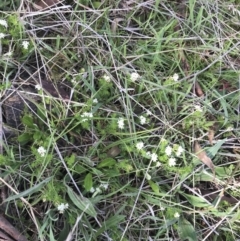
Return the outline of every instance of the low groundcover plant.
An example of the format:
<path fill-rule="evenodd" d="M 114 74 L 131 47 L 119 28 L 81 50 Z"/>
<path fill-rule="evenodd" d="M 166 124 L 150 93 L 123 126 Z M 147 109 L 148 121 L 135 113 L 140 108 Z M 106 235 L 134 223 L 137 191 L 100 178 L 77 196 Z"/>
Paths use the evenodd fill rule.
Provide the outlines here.
<path fill-rule="evenodd" d="M 1 193 L 2 212 L 16 229 L 28 240 L 117 240 L 121 241 L 134 240 L 240 240 L 239 219 L 239 168 L 238 164 L 239 114 L 239 27 L 238 0 L 232 1 L 230 5 L 224 1 L 146 1 L 141 3 L 136 1 L 55 1 L 44 4 L 29 1 L 21 2 L 13 0 L 0 4 L 0 68 L 1 114 L 0 155 L 2 188 Z"/>

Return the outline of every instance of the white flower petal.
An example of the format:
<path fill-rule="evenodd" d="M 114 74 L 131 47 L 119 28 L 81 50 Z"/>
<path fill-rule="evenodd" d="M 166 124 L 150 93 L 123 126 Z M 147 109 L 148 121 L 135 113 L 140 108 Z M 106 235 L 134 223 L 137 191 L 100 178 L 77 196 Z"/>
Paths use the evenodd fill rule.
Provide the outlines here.
<path fill-rule="evenodd" d="M 152 153 L 151 156 L 151 161 L 156 162 L 158 158 L 157 154 L 156 153 Z"/>
<path fill-rule="evenodd" d="M 134 72 L 132 74 L 131 72 L 130 79 L 133 83 L 134 82 L 139 78 L 140 78 L 140 75 L 138 73 Z"/>
<path fill-rule="evenodd" d="M 159 161 L 157 162 L 156 163 L 156 167 L 160 167 L 162 165 Z"/>
<path fill-rule="evenodd" d="M 46 153 L 46 149 L 45 151 L 44 147 L 40 146 L 42 147 L 37 148 L 39 149 L 37 150 L 41 157 L 44 157 Z"/>
<path fill-rule="evenodd" d="M 118 121 L 118 128 L 120 129 L 124 129 L 124 119 L 123 118 L 119 118 Z"/>
<path fill-rule="evenodd" d="M 194 106 L 196 111 L 203 112 L 202 107 L 200 105 L 196 105 Z"/>
<path fill-rule="evenodd" d="M 22 44 L 23 48 L 26 50 L 27 50 L 30 43 L 27 41 L 23 41 Z"/>
<path fill-rule="evenodd" d="M 180 215 L 177 211 L 174 215 L 175 218 L 179 218 L 180 216 Z"/>
<path fill-rule="evenodd" d="M 165 150 L 165 154 L 168 156 L 170 156 L 172 153 L 172 147 L 171 146 L 167 146 Z"/>
<path fill-rule="evenodd" d="M 139 117 L 141 125 L 144 125 L 146 122 L 146 117 L 142 116 Z"/>
<path fill-rule="evenodd" d="M 147 117 L 148 116 L 152 115 L 152 112 L 148 110 L 146 112 Z"/>
<path fill-rule="evenodd" d="M 139 142 L 136 144 L 136 148 L 139 150 L 141 150 L 143 148 L 144 144 L 143 142 Z"/>
<path fill-rule="evenodd" d="M 180 145 L 177 150 L 176 155 L 178 157 L 182 155 L 180 154 L 182 154 L 184 150 Z"/>
<path fill-rule="evenodd" d="M 176 83 L 179 79 L 179 75 L 176 73 L 175 73 L 172 78 Z"/>
<path fill-rule="evenodd" d="M 63 213 L 69 206 L 69 205 L 67 202 L 66 204 L 62 203 L 60 205 L 59 204 L 57 208 L 59 212 L 59 213 Z"/>
<path fill-rule="evenodd" d="M 35 84 L 35 89 L 40 90 L 42 89 L 41 85 L 37 84 L 36 86 Z"/>
<path fill-rule="evenodd" d="M 176 165 L 176 159 L 174 158 L 170 158 L 168 164 L 171 168 L 172 167 Z"/>
<path fill-rule="evenodd" d="M 105 76 L 104 74 L 102 78 L 107 82 L 110 82 L 111 80 L 110 76 L 109 76 L 105 74 Z"/>
<path fill-rule="evenodd" d="M 3 39 L 6 35 L 4 33 L 0 33 L 0 39 Z"/>
<path fill-rule="evenodd" d="M 0 19 L 0 25 L 4 26 L 6 29 L 8 26 L 8 25 L 6 21 L 7 20 Z"/>

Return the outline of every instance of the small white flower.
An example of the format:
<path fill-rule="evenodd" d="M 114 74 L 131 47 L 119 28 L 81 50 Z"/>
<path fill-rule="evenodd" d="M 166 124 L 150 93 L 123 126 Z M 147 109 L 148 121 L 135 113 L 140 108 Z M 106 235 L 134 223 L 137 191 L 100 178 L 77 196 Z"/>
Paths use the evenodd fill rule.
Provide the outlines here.
<path fill-rule="evenodd" d="M 147 172 L 145 175 L 145 177 L 147 180 L 151 180 L 151 174 L 150 176 Z"/>
<path fill-rule="evenodd" d="M 42 147 L 37 148 L 39 149 L 37 150 L 41 157 L 44 157 L 46 153 L 46 149 L 43 148 L 45 147 L 40 146 Z"/>
<path fill-rule="evenodd" d="M 0 33 L 0 39 L 3 39 L 6 35 L 4 33 Z"/>
<path fill-rule="evenodd" d="M 143 142 L 139 142 L 136 144 L 136 148 L 139 150 L 141 150 L 143 148 L 144 144 Z"/>
<path fill-rule="evenodd" d="M 27 50 L 30 43 L 28 42 L 30 41 L 24 41 L 23 40 L 22 45 L 25 50 Z"/>
<path fill-rule="evenodd" d="M 156 167 L 160 167 L 162 165 L 159 161 L 157 162 L 156 163 Z"/>
<path fill-rule="evenodd" d="M 101 183 L 100 185 L 100 189 L 101 187 L 104 188 L 106 191 L 108 189 L 109 183 L 105 182 L 107 183 Z"/>
<path fill-rule="evenodd" d="M 168 162 L 168 165 L 171 167 L 176 165 L 176 159 L 174 158 L 170 158 Z"/>
<path fill-rule="evenodd" d="M 165 154 L 168 156 L 170 156 L 172 152 L 172 147 L 171 146 L 167 146 L 165 150 Z"/>
<path fill-rule="evenodd" d="M 74 86 L 75 85 L 77 84 L 77 81 L 74 79 L 72 79 L 71 82 Z"/>
<path fill-rule="evenodd" d="M 180 215 L 177 211 L 174 215 L 175 218 L 179 218 L 180 216 Z"/>
<path fill-rule="evenodd" d="M 85 112 L 80 116 L 84 118 L 84 117 L 91 118 L 93 117 L 93 114 L 90 112 Z M 83 122 L 87 119 L 85 119 L 81 121 L 83 121 Z"/>
<path fill-rule="evenodd" d="M 156 162 L 158 158 L 157 154 L 156 153 L 152 153 L 151 156 L 151 161 Z"/>
<path fill-rule="evenodd" d="M 234 128 L 230 126 L 228 127 L 227 127 L 226 131 L 233 131 L 234 129 Z"/>
<path fill-rule="evenodd" d="M 118 128 L 120 129 L 124 129 L 124 119 L 123 118 L 119 118 L 118 121 Z"/>
<path fill-rule="evenodd" d="M 147 152 L 146 153 L 146 157 L 149 158 L 151 157 L 151 152 L 149 151 Z"/>
<path fill-rule="evenodd" d="M 92 193 L 96 192 L 95 191 L 95 188 L 93 187 L 90 188 L 92 189 L 88 190 Z"/>
<path fill-rule="evenodd" d="M 148 110 L 146 112 L 147 117 L 148 116 L 152 115 L 152 112 Z"/>
<path fill-rule="evenodd" d="M 98 101 L 96 97 L 94 100 L 93 98 L 93 103 L 98 103 Z"/>
<path fill-rule="evenodd" d="M 64 204 L 65 203 L 60 203 L 62 204 L 58 205 L 57 210 L 58 208 L 59 213 L 63 213 L 69 206 L 68 203 Z"/>
<path fill-rule="evenodd" d="M 160 207 L 160 210 L 163 211 L 166 209 L 164 207 Z"/>
<path fill-rule="evenodd" d="M 110 76 L 109 76 L 105 74 L 105 76 L 104 74 L 102 78 L 107 82 L 110 82 L 111 78 L 110 80 Z"/>
<path fill-rule="evenodd" d="M 179 79 L 179 76 L 176 72 L 172 77 L 172 78 L 176 83 Z"/>
<path fill-rule="evenodd" d="M 177 150 L 176 155 L 178 157 L 182 155 L 180 154 L 182 154 L 184 150 L 180 145 Z"/>
<path fill-rule="evenodd" d="M 93 118 L 93 114 L 90 112 L 89 114 L 88 112 L 88 117 L 91 118 Z"/>
<path fill-rule="evenodd" d="M 202 112 L 203 111 L 200 105 L 196 105 L 194 106 L 196 111 Z"/>
<path fill-rule="evenodd" d="M 0 19 L 0 25 L 4 26 L 6 29 L 8 26 L 8 25 L 6 21 L 7 20 Z"/>
<path fill-rule="evenodd" d="M 141 125 L 144 125 L 146 122 L 146 117 L 142 116 L 139 117 Z"/>
<path fill-rule="evenodd" d="M 42 89 L 41 85 L 40 84 L 36 84 L 38 85 L 35 85 L 35 89 L 39 90 L 38 91 Z"/>
<path fill-rule="evenodd" d="M 135 72 L 133 73 L 131 73 L 130 78 L 131 81 L 134 82 L 141 76 L 137 73 Z"/>

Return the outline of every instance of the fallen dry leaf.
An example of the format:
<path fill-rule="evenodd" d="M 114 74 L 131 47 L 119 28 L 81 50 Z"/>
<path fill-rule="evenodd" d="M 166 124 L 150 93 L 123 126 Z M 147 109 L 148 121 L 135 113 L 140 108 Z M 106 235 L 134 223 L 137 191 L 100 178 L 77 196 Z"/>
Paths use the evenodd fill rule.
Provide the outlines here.
<path fill-rule="evenodd" d="M 215 134 L 213 129 L 209 129 L 208 134 L 209 143 L 212 145 L 213 145 L 214 134 Z"/>
<path fill-rule="evenodd" d="M 206 153 L 201 147 L 197 141 L 195 141 L 194 146 L 194 151 L 197 157 L 206 165 L 211 169 L 215 177 L 215 168 L 213 162 L 212 164 L 212 160 L 208 157 Z"/>
<path fill-rule="evenodd" d="M 204 96 L 204 92 L 203 92 L 201 87 L 197 81 L 196 81 L 194 85 L 196 95 L 199 97 L 200 97 Z"/>

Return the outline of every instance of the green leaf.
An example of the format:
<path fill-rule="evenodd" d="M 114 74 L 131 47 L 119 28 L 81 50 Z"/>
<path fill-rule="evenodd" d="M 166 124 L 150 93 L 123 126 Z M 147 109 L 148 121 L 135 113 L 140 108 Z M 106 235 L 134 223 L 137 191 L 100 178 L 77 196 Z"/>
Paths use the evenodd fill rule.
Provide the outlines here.
<path fill-rule="evenodd" d="M 98 236 L 106 230 L 111 230 L 109 229 L 118 227 L 121 222 L 125 219 L 125 215 L 117 215 L 110 217 L 106 222 L 105 221 L 103 226 L 102 224 L 102 227 L 97 230 L 95 238 L 96 237 Z"/>
<path fill-rule="evenodd" d="M 41 131 L 37 131 L 35 128 L 34 132 L 33 139 L 36 141 L 40 140 L 42 137 L 43 136 Z"/>
<path fill-rule="evenodd" d="M 86 190 L 87 191 L 91 191 L 89 190 L 93 187 L 92 174 L 90 173 L 88 173 L 85 178 L 84 181 L 84 186 Z"/>
<path fill-rule="evenodd" d="M 230 167 L 223 167 L 215 166 L 215 169 L 216 177 L 221 180 L 225 178 L 229 178 L 230 174 L 231 176 L 232 168 Z M 212 181 L 214 177 L 214 175 L 212 173 L 208 172 L 205 170 L 204 170 L 199 173 L 195 174 L 195 180 L 198 181 Z"/>
<path fill-rule="evenodd" d="M 207 151 L 211 156 L 212 159 L 217 153 L 221 147 L 226 141 L 225 139 L 223 140 L 218 141 L 215 145 L 207 149 Z"/>
<path fill-rule="evenodd" d="M 158 183 L 157 185 L 155 182 L 154 182 L 150 180 L 148 182 L 154 192 L 154 193 L 159 194 L 160 194 L 159 189 Z"/>
<path fill-rule="evenodd" d="M 52 179 L 52 177 L 48 177 L 50 178 L 47 178 L 41 182 L 39 184 L 35 185 L 27 190 L 26 190 L 21 193 L 11 196 L 4 200 L 4 202 L 7 202 L 18 199 L 25 196 L 28 196 L 38 191 L 47 183 Z"/>
<path fill-rule="evenodd" d="M 70 224 L 69 224 L 66 222 L 64 222 L 64 226 L 62 230 L 61 230 L 59 235 L 58 237 L 58 241 L 66 241 L 69 233 L 71 230 Z"/>
<path fill-rule="evenodd" d="M 72 156 L 66 158 L 66 162 L 68 166 L 69 167 L 71 167 L 75 164 L 76 160 L 75 162 L 76 157 L 75 159 L 76 155 L 74 154 L 70 155 Z"/>
<path fill-rule="evenodd" d="M 178 227 L 178 232 L 180 239 L 181 240 L 183 241 L 187 239 L 189 241 L 198 241 L 196 233 L 194 228 L 192 224 L 187 220 L 181 217 L 179 218 Z"/>
<path fill-rule="evenodd" d="M 70 198 L 76 207 L 78 207 L 78 208 L 92 217 L 96 217 L 97 215 L 96 211 L 95 210 L 93 205 L 90 200 L 84 197 L 81 197 L 74 192 L 71 188 L 67 186 L 68 192 L 68 194 Z"/>
<path fill-rule="evenodd" d="M 99 1 L 95 1 L 93 2 L 92 3 L 93 7 L 96 9 L 97 9 L 102 5 L 101 1 L 97 2 Z"/>
<path fill-rule="evenodd" d="M 28 143 L 28 142 L 32 140 L 32 135 L 31 135 L 28 133 L 24 133 L 22 134 L 19 136 L 18 137 L 18 141 L 21 142 L 19 143 L 23 145 Z"/>
<path fill-rule="evenodd" d="M 212 207 L 214 206 L 209 203 L 203 198 L 187 194 L 186 194 L 182 192 L 181 193 L 189 202 L 191 204 L 196 207 Z"/>
<path fill-rule="evenodd" d="M 34 127 L 34 125 L 32 117 L 31 117 L 27 115 L 25 115 L 24 117 L 23 115 L 22 122 L 22 123 L 28 127 Z"/>
<path fill-rule="evenodd" d="M 97 168 L 108 167 L 109 167 L 113 166 L 117 164 L 116 160 L 112 158 L 107 158 L 105 159 L 98 164 Z"/>

